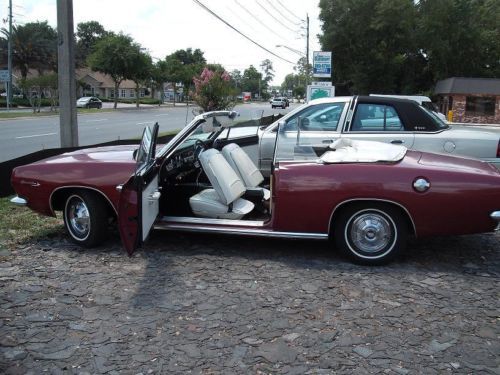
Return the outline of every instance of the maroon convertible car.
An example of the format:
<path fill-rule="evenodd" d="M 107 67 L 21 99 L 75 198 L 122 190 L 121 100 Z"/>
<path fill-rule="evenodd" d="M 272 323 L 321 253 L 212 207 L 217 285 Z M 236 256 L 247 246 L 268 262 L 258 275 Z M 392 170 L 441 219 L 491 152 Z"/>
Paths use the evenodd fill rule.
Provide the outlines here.
<path fill-rule="evenodd" d="M 130 254 L 145 241 L 152 228 L 180 231 L 214 232 L 237 235 L 316 239 L 333 239 L 337 247 L 355 261 L 367 264 L 381 264 L 387 262 L 403 250 L 408 236 L 452 235 L 495 231 L 500 220 L 500 171 L 488 164 L 477 160 L 412 151 L 402 146 L 369 141 L 343 139 L 312 143 L 302 138 L 299 125 L 295 133 L 278 128 L 271 176 L 268 181 L 238 144 L 236 112 L 220 111 L 199 115 L 162 148 L 156 145 L 158 125 L 145 129 L 139 148 L 128 146 L 93 148 L 72 152 L 16 168 L 12 175 L 12 183 L 18 195 L 11 201 L 23 204 L 44 215 L 55 215 L 55 211 L 62 211 L 67 232 L 75 242 L 88 247 L 98 245 L 106 236 L 111 218 L 116 219 L 124 247 Z"/>

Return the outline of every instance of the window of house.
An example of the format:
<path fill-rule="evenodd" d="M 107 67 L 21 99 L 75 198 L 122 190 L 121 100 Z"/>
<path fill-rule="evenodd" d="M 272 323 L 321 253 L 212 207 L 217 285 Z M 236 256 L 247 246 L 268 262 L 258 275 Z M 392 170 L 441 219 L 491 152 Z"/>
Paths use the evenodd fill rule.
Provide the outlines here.
<path fill-rule="evenodd" d="M 135 96 L 134 90 L 129 90 L 129 96 L 130 98 L 134 98 Z"/>
<path fill-rule="evenodd" d="M 351 129 L 351 131 L 364 131 L 368 132 L 373 131 L 379 132 L 380 131 L 405 131 L 403 124 L 394 108 L 390 106 L 379 104 L 359 104 L 357 107 Z"/>
<path fill-rule="evenodd" d="M 495 115 L 495 97 L 482 97 L 466 96 L 466 106 L 465 115 Z"/>
<path fill-rule="evenodd" d="M 145 93 L 144 89 L 141 89 L 140 92 L 140 96 L 142 99 L 145 95 Z"/>
<path fill-rule="evenodd" d="M 121 97 L 125 98 L 126 96 L 126 91 L 127 90 L 123 89 L 121 91 Z"/>
<path fill-rule="evenodd" d="M 110 98 L 114 98 L 115 94 L 114 89 L 110 89 L 110 96 L 109 94 Z"/>

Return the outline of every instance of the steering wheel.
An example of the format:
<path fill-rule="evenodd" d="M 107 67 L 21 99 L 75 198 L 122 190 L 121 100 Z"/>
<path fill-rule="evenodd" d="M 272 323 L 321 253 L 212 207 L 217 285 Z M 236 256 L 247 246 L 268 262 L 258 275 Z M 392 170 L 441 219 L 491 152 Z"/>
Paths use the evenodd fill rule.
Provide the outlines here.
<path fill-rule="evenodd" d="M 199 156 L 203 151 L 207 149 L 207 145 L 202 141 L 198 139 L 195 141 L 194 148 L 194 156 L 196 161 L 200 160 L 199 159 Z"/>

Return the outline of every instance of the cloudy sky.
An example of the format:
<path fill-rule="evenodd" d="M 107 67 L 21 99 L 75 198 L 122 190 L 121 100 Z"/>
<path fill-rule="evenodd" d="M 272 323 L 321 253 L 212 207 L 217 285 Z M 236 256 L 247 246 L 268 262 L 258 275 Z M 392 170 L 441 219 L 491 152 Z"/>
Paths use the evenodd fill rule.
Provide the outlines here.
<path fill-rule="evenodd" d="M 156 58 L 162 58 L 178 49 L 193 48 L 200 48 L 209 62 L 221 63 L 228 70 L 238 69 L 242 71 L 251 64 L 258 67 L 261 61 L 267 58 L 271 60 L 275 69 L 275 77 L 273 84 L 280 85 L 285 75 L 292 72 L 293 64 L 283 61 L 280 57 L 294 63 L 301 57 L 297 53 L 275 45 L 284 45 L 305 54 L 306 44 L 305 32 L 299 28 L 308 13 L 310 20 L 310 62 L 312 58 L 312 51 L 320 50 L 317 35 L 320 31 L 318 0 L 198 0 L 230 24 L 252 39 L 278 56 L 274 56 L 249 41 L 209 13 L 192 0 L 73 0 L 75 25 L 80 22 L 94 20 L 99 22 L 108 30 L 129 34 Z M 56 0 L 13 0 L 14 23 L 18 24 L 47 20 L 52 26 L 57 27 Z M 4 23 L 8 13 L 8 0 L 0 0 L 0 15 Z"/>

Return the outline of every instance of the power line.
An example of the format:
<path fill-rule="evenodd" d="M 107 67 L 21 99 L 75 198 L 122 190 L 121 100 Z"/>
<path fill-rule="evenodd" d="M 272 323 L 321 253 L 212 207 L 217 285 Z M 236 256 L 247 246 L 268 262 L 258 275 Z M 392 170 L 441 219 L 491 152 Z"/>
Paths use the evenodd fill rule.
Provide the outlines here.
<path fill-rule="evenodd" d="M 270 12 L 269 13 L 268 9 L 263 6 L 258 0 L 256 0 L 257 5 L 258 5 L 270 16 L 280 24 L 287 29 L 293 32 L 297 32 L 297 30 L 295 30 L 289 27 L 283 23 Z"/>
<path fill-rule="evenodd" d="M 294 17 L 301 22 L 304 22 L 304 20 L 297 16 L 293 13 L 285 6 L 279 1 L 281 0 L 276 0 L 278 4 L 290 14 Z M 272 5 L 269 0 L 267 0 L 271 5 Z M 281 12 L 282 16 L 286 18 Z"/>
<path fill-rule="evenodd" d="M 281 39 L 288 40 L 288 39 L 283 37 L 283 36 L 278 34 L 272 29 L 264 23 L 244 6 L 237 0 L 234 0 L 235 3 L 239 6 L 248 14 L 258 22 L 264 27 L 272 33 Z"/>
<path fill-rule="evenodd" d="M 291 64 L 295 64 L 294 63 L 288 60 L 287 60 L 266 48 L 246 35 L 244 34 L 226 21 L 198 0 L 193 0 L 195 3 L 204 9 L 222 22 L 232 29 L 251 42 L 272 55 L 282 60 Z"/>

